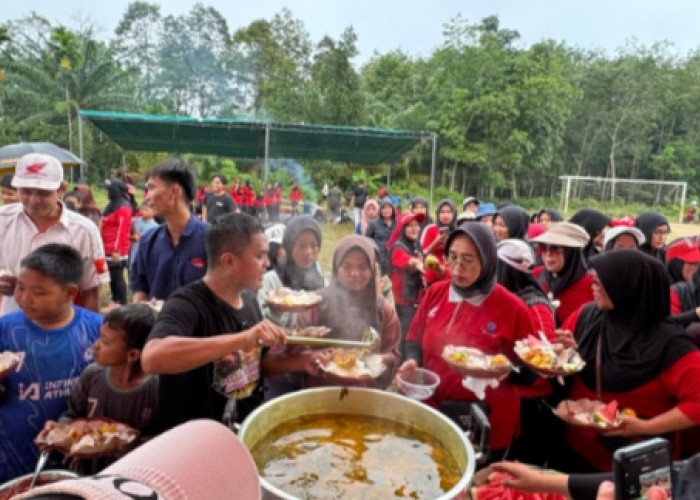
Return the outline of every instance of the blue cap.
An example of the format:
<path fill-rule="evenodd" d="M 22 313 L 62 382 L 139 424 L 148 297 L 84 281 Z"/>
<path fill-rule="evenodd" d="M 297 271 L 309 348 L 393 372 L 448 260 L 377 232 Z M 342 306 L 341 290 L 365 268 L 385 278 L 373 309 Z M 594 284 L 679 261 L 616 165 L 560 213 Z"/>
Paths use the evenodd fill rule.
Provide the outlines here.
<path fill-rule="evenodd" d="M 495 205 L 492 203 L 489 202 L 485 203 L 481 203 L 478 207 L 476 214 L 476 218 L 479 219 L 485 216 L 490 215 L 495 215 L 497 212 Z"/>

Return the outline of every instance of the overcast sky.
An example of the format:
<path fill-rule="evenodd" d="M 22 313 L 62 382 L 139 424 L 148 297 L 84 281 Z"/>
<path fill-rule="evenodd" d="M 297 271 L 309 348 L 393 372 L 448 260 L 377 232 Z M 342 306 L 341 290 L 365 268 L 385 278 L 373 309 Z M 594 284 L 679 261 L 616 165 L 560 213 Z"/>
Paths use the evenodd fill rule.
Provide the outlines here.
<path fill-rule="evenodd" d="M 351 0 L 211 0 L 202 2 L 217 9 L 226 19 L 232 32 L 258 18 L 269 19 L 284 7 L 290 8 L 295 17 L 303 21 L 315 43 L 327 34 L 336 39 L 348 25 L 352 25 L 358 35 L 359 63 L 366 62 L 376 50 L 382 54 L 397 48 L 415 56 L 428 56 L 442 41 L 442 26 L 458 13 L 474 24 L 487 15 L 497 14 L 502 27 L 519 31 L 522 45 L 526 46 L 543 39 L 555 39 L 576 47 L 601 48 L 612 54 L 633 36 L 646 46 L 665 40 L 671 42 L 678 53 L 684 55 L 700 46 L 700 1 L 695 0 Z M 111 37 L 129 2 L 125 0 L 94 1 L 72 0 L 1 0 L 0 21 L 21 18 L 34 11 L 55 23 L 76 27 L 78 17 L 87 18 L 102 29 L 104 38 Z M 159 2 L 162 15 L 180 15 L 189 11 L 194 2 L 190 0 L 164 0 Z"/>

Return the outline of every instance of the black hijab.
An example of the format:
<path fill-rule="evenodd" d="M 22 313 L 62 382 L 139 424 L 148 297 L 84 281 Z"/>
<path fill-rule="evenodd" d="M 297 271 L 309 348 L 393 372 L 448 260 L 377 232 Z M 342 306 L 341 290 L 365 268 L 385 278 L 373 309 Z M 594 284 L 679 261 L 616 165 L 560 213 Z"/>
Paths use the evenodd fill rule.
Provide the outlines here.
<path fill-rule="evenodd" d="M 475 298 L 480 296 L 484 297 L 489 295 L 496 285 L 496 275 L 497 255 L 495 238 L 492 231 L 486 225 L 467 222 L 460 225 L 450 234 L 445 245 L 445 255 L 447 258 L 452 243 L 457 236 L 461 235 L 465 235 L 474 243 L 480 258 L 481 268 L 481 272 L 474 283 L 467 287 L 459 287 L 452 283 L 452 288 L 461 296 L 466 299 Z"/>
<path fill-rule="evenodd" d="M 439 228 L 446 227 L 450 230 L 454 229 L 456 223 L 457 213 L 457 209 L 455 204 L 452 200 L 448 199 L 444 199 L 439 202 L 437 207 L 435 215 L 436 215 L 435 223 Z M 440 211 L 446 204 L 451 209 L 452 215 L 452 219 L 449 224 L 445 224 L 441 223 L 440 218 Z"/>
<path fill-rule="evenodd" d="M 656 258 L 663 262 L 665 261 L 665 249 L 652 249 L 651 244 L 653 234 L 659 227 L 664 225 L 670 228 L 668 221 L 665 216 L 657 212 L 644 212 L 637 217 L 635 221 L 635 227 L 639 228 L 643 233 L 646 239 L 645 243 L 638 248 L 643 252 Z"/>
<path fill-rule="evenodd" d="M 111 179 L 106 182 L 107 197 L 109 201 L 104 210 L 103 215 L 106 216 L 110 215 L 123 206 L 127 206 L 131 208 L 131 204 L 128 193 L 128 186 L 122 181 L 118 179 Z"/>
<path fill-rule="evenodd" d="M 583 254 L 583 250 L 579 248 L 563 247 L 564 253 L 564 265 L 560 272 L 553 273 L 544 268 L 540 275 L 547 284 L 548 289 L 554 297 L 576 283 L 587 273 L 586 263 Z"/>
<path fill-rule="evenodd" d="M 421 234 L 425 227 L 433 222 L 428 213 L 428 201 L 423 197 L 418 196 L 413 198 L 412 199 L 409 206 L 409 210 L 411 213 L 416 205 L 421 205 L 426 208 L 425 219 L 421 223 Z"/>
<path fill-rule="evenodd" d="M 673 284 L 671 288 L 676 292 L 680 299 L 681 303 L 682 312 L 685 312 L 700 306 L 700 268 L 692 275 L 692 279 L 689 283 L 684 281 Z"/>
<path fill-rule="evenodd" d="M 583 250 L 583 255 L 586 261 L 599 253 L 594 244 L 594 239 L 609 225 L 611 221 L 610 217 L 595 209 L 581 209 L 570 218 L 569 222 L 575 223 L 583 227 L 590 236 L 589 242 Z"/>
<path fill-rule="evenodd" d="M 685 282 L 685 278 L 683 276 L 683 272 L 684 262 L 678 258 L 674 258 L 667 261 L 666 266 L 672 285 L 678 283 Z"/>
<path fill-rule="evenodd" d="M 307 231 L 311 231 L 315 234 L 319 248 L 321 245 L 322 237 L 320 228 L 315 220 L 310 216 L 298 216 L 293 218 L 286 226 L 282 241 L 282 245 L 285 249 L 286 255 L 278 264 L 276 268 L 277 273 L 284 286 L 288 287 L 294 290 L 305 290 L 309 291 L 316 290 L 323 288 L 325 284 L 323 277 L 315 265 L 308 269 L 304 269 L 297 266 L 294 262 L 292 256 L 292 252 L 294 245 L 303 232 Z"/>
<path fill-rule="evenodd" d="M 538 219 L 544 213 L 548 214 L 550 218 L 550 222 L 561 222 L 563 221 L 563 217 L 561 215 L 557 210 L 549 208 L 546 208 L 542 209 L 536 214 Z"/>
<path fill-rule="evenodd" d="M 682 327 L 668 319 L 670 311 L 669 280 L 663 265 L 656 259 L 633 249 L 621 249 L 611 252 L 606 252 L 591 259 L 591 265 L 614 306 L 612 310 L 600 310 L 595 303 L 588 304 L 581 313 L 574 333 L 578 344 L 579 352 L 587 365 L 581 373 L 582 382 L 593 391 L 596 387 L 596 354 L 599 337 L 601 344 L 601 368 L 602 392 L 623 392 L 632 390 L 652 380 L 686 354 L 697 349 Z"/>
<path fill-rule="evenodd" d="M 539 284 L 532 274 L 523 272 L 511 266 L 499 258 L 497 265 L 497 282 L 513 293 L 520 297 L 527 306 L 531 306 L 538 303 L 545 304 L 551 308 L 551 303 Z"/>
<path fill-rule="evenodd" d="M 502 217 L 508 230 L 508 238 L 523 239 L 527 238 L 527 232 L 530 220 L 529 213 L 519 206 L 510 204 L 498 210 L 496 216 Z"/>

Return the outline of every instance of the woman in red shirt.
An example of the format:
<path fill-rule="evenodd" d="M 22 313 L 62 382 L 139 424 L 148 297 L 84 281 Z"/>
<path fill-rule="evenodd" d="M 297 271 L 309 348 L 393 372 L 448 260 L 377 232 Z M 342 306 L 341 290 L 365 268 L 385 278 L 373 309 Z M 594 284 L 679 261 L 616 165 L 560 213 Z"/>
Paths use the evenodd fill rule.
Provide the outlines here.
<path fill-rule="evenodd" d="M 426 265 L 424 275 L 427 287 L 437 281 L 449 278 L 449 271 L 445 265 L 444 248 L 444 244 L 450 231 L 455 228 L 457 216 L 456 206 L 452 200 L 448 199 L 444 199 L 439 202 L 436 212 L 436 222 L 427 226 L 421 236 L 421 244 L 425 257 L 431 255 L 437 260 L 437 264 Z"/>
<path fill-rule="evenodd" d="M 637 416 L 622 416 L 622 428 L 600 435 L 578 427 L 567 426 L 566 440 L 570 447 L 596 470 L 610 470 L 612 463 L 612 450 L 631 441 L 611 438 L 634 438 L 662 435 L 693 427 L 700 422 L 700 353 L 681 326 L 669 320 L 669 279 L 661 261 L 636 250 L 623 249 L 604 253 L 591 259 L 595 302 L 584 306 L 567 320 L 563 328 L 572 331 L 578 346 L 578 350 L 586 364 L 583 370 L 574 377 L 569 399 L 591 398 L 609 402 L 616 399 L 620 408 L 633 408 Z"/>
<path fill-rule="evenodd" d="M 401 341 L 400 348 L 402 357 L 405 357 L 405 339 L 411 322 L 423 294 L 423 283 L 422 279 L 423 265 L 423 260 L 418 239 L 420 234 L 420 225 L 424 220 L 424 215 L 408 213 L 403 215 L 400 219 L 386 244 L 391 265 L 389 276 L 392 286 L 396 310 L 401 326 Z"/>
<path fill-rule="evenodd" d="M 415 315 L 408 334 L 406 350 L 407 359 L 399 370 L 410 370 L 417 366 L 422 366 L 440 375 L 440 382 L 433 397 L 428 403 L 444 410 L 461 406 L 458 414 L 467 414 L 470 404 L 478 401 L 477 395 L 463 385 L 463 376 L 451 368 L 441 356 L 445 345 L 470 346 L 489 354 L 502 353 L 514 360 L 513 343 L 533 331 L 526 307 L 521 300 L 496 282 L 496 245 L 492 231 L 484 225 L 469 222 L 457 227 L 449 236 L 446 243 L 447 262 L 450 267 L 451 278 L 434 284 L 428 289 Z M 489 460 L 500 459 L 518 432 L 520 411 L 519 394 L 509 380 L 501 380 L 497 387 L 484 389 L 488 417 L 492 427 Z"/>
<path fill-rule="evenodd" d="M 581 249 L 585 247 L 589 240 L 588 234 L 582 227 L 572 223 L 561 222 L 550 224 L 549 230 L 531 240 L 539 245 L 544 265 L 534 269 L 534 275 L 544 291 L 556 307 L 555 313 L 557 325 L 561 325 L 568 317 L 582 305 L 593 300 L 591 285 L 591 279 L 588 274 Z"/>
<path fill-rule="evenodd" d="M 127 292 L 124 272 L 129 254 L 131 229 L 132 209 L 128 196 L 128 187 L 123 181 L 116 179 L 111 179 L 106 182 L 106 188 L 109 202 L 104 211 L 101 227 L 101 234 L 104 245 L 105 254 L 108 258 L 108 265 L 110 276 L 111 302 L 105 307 L 105 311 L 127 303 Z"/>

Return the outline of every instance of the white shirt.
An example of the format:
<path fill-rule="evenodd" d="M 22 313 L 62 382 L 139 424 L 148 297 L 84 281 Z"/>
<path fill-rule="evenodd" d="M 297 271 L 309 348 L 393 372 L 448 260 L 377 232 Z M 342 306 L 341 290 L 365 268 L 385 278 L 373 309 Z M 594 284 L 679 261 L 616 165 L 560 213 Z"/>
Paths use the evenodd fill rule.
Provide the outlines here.
<path fill-rule="evenodd" d="M 90 219 L 68 209 L 61 203 L 61 214 L 58 222 L 43 232 L 39 232 L 35 224 L 25 212 L 21 203 L 15 203 L 0 207 L 0 236 L 3 240 L 0 246 L 0 269 L 7 269 L 15 276 L 19 274 L 21 260 L 35 249 L 47 243 L 62 243 L 74 247 L 83 258 L 83 278 L 80 286 L 80 290 L 88 290 L 97 287 L 102 283 L 109 282 L 109 275 L 104 252 L 104 247 L 97 227 Z M 13 296 L 2 296 L 0 315 L 4 315 L 19 309 Z"/>

